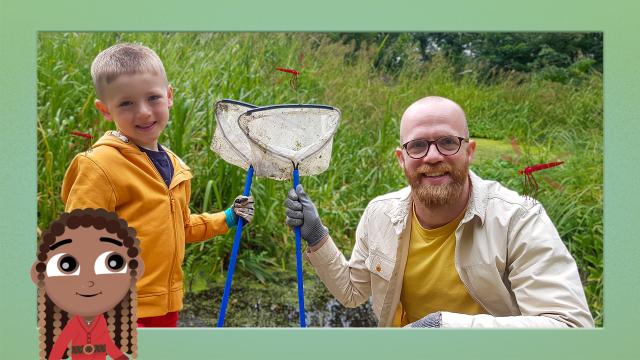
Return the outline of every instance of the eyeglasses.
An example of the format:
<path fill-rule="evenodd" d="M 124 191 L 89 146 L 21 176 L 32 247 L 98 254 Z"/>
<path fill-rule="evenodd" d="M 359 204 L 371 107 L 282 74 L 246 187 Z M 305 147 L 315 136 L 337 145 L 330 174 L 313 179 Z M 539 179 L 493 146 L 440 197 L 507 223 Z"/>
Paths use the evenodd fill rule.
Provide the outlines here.
<path fill-rule="evenodd" d="M 432 144 L 435 144 L 437 151 L 444 156 L 451 156 L 456 154 L 461 147 L 463 141 L 469 142 L 469 138 L 465 138 L 451 135 L 449 136 L 443 136 L 432 141 L 424 139 L 418 139 L 412 140 L 402 145 L 403 148 L 412 159 L 420 159 L 426 156 Z"/>

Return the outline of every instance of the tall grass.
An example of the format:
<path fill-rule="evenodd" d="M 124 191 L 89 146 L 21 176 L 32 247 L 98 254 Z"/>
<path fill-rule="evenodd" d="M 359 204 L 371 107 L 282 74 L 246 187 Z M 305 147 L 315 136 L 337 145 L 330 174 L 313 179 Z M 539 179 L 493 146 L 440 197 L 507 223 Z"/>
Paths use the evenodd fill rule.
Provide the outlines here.
<path fill-rule="evenodd" d="M 461 104 L 466 111 L 472 136 L 500 140 L 517 139 L 524 152 L 521 158 L 509 161 L 499 157 L 481 160 L 471 166 L 481 176 L 495 179 L 519 191 L 522 186 L 516 170 L 530 164 L 562 159 L 565 165 L 541 173 L 539 200 L 544 205 L 578 264 L 590 306 L 598 325 L 602 324 L 603 227 L 602 222 L 602 153 L 603 149 L 602 78 L 600 74 L 587 74 L 579 81 L 559 85 L 535 77 L 507 74 L 490 83 L 484 82 L 478 71 L 458 75 L 445 59 L 437 58 L 426 64 L 416 58 L 403 59 L 405 65 L 398 73 L 386 74 L 373 69 L 377 49 L 363 49 L 354 54 L 350 46 L 332 42 L 324 34 L 238 33 L 105 33 L 75 34 L 41 33 L 39 37 L 38 68 L 38 227 L 46 227 L 63 209 L 59 194 L 65 170 L 74 155 L 87 147 L 83 140 L 68 134 L 75 130 L 88 132 L 97 137 L 114 125 L 103 120 L 93 106 L 94 96 L 89 73 L 91 61 L 99 51 L 119 41 L 140 42 L 154 49 L 164 62 L 175 96 L 170 122 L 160 141 L 181 156 L 194 172 L 191 208 L 193 212 L 224 210 L 242 190 L 245 172 L 226 163 L 208 148 L 215 128 L 213 105 L 219 99 L 230 98 L 260 105 L 280 103 L 321 103 L 338 107 L 342 112 L 341 124 L 335 137 L 330 168 L 323 174 L 301 180 L 316 203 L 323 220 L 340 248 L 348 254 L 353 246 L 355 228 L 364 208 L 372 197 L 406 186 L 404 177 L 392 153 L 398 144 L 399 119 L 405 108 L 418 98 L 431 94 L 448 97 Z M 257 206 L 255 219 L 245 232 L 239 255 L 239 276 L 254 277 L 263 282 L 293 278 L 295 270 L 293 235 L 284 223 L 283 199 L 291 183 L 256 178 L 252 190 Z M 231 246 L 231 233 L 209 242 L 188 246 L 184 267 L 193 286 L 206 286 L 206 282 L 219 282 L 224 278 Z M 275 71 L 278 66 L 302 70 L 296 90 L 290 86 L 288 75 Z"/>

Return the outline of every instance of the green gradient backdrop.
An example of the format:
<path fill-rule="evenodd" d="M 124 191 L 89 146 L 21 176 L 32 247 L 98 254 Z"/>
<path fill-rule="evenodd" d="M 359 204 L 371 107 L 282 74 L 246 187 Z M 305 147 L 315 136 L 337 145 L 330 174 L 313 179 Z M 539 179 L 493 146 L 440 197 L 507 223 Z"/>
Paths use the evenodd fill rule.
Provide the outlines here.
<path fill-rule="evenodd" d="M 476 331 L 449 330 L 311 329 L 223 329 L 141 330 L 139 337 L 140 359 L 279 358 L 326 359 L 353 357 L 365 359 L 417 358 L 530 359 L 559 359 L 636 358 L 640 353 L 638 349 L 640 315 L 636 308 L 640 303 L 640 241 L 634 226 L 640 217 L 637 203 L 640 199 L 639 187 L 633 185 L 640 176 L 640 156 L 636 149 L 639 144 L 640 74 L 638 70 L 640 51 L 638 44 L 640 3 L 629 1 L 574 1 L 540 0 L 517 6 L 515 1 L 452 1 L 448 3 L 430 4 L 425 1 L 315 1 L 308 4 L 291 1 L 245 1 L 238 3 L 215 4 L 211 1 L 113 1 L 67 0 L 37 4 L 32 1 L 0 0 L 0 159 L 2 165 L 0 215 L 1 296 L 0 359 L 37 359 L 37 337 L 35 309 L 35 287 L 29 279 L 29 267 L 35 258 L 36 196 L 36 33 L 42 31 L 353 31 L 603 31 L 605 35 L 605 177 L 604 181 L 605 267 L 605 322 L 603 330 L 482 330 Z"/>

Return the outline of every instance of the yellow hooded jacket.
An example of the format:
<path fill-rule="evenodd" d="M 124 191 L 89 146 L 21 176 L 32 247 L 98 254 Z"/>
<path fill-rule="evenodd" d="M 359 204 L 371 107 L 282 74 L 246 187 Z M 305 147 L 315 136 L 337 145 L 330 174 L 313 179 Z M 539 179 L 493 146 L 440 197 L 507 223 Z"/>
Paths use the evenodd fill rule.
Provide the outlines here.
<path fill-rule="evenodd" d="M 168 188 L 148 156 L 119 132 L 109 131 L 95 143 L 90 151 L 76 155 L 66 172 L 62 187 L 62 198 L 67 212 L 77 208 L 101 208 L 115 212 L 137 231 L 137 236 L 141 244 L 141 255 L 144 262 L 144 273 L 137 283 L 138 317 L 160 316 L 173 311 L 179 311 L 183 305 L 183 273 L 181 267 L 185 251 L 185 244 L 205 240 L 228 231 L 224 212 L 212 214 L 190 214 L 189 206 L 191 190 L 190 184 L 191 172 L 184 162 L 174 154 L 167 150 L 174 168 L 174 175 Z"/>

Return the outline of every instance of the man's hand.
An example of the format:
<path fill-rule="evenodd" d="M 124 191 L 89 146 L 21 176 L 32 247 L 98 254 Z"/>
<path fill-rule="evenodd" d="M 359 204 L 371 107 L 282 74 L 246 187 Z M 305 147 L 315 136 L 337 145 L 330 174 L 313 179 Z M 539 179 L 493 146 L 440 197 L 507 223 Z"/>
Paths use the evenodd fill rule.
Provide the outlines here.
<path fill-rule="evenodd" d="M 237 217 L 240 217 L 244 219 L 246 223 L 251 223 L 254 213 L 254 198 L 251 196 L 247 197 L 247 196 L 240 195 L 234 199 L 234 201 L 230 208 L 232 212 L 237 224 Z"/>
<path fill-rule="evenodd" d="M 300 225 L 302 238 L 311 246 L 315 245 L 328 235 L 328 230 L 323 225 L 321 221 L 317 210 L 314 204 L 309 197 L 304 191 L 302 185 L 298 185 L 295 190 L 290 188 L 287 199 L 285 200 L 286 214 L 286 223 L 293 228 Z"/>
<path fill-rule="evenodd" d="M 441 312 L 434 312 L 436 313 L 431 313 L 424 317 L 416 321 L 405 326 L 407 328 L 440 328 L 442 325 L 441 321 L 442 317 Z"/>

